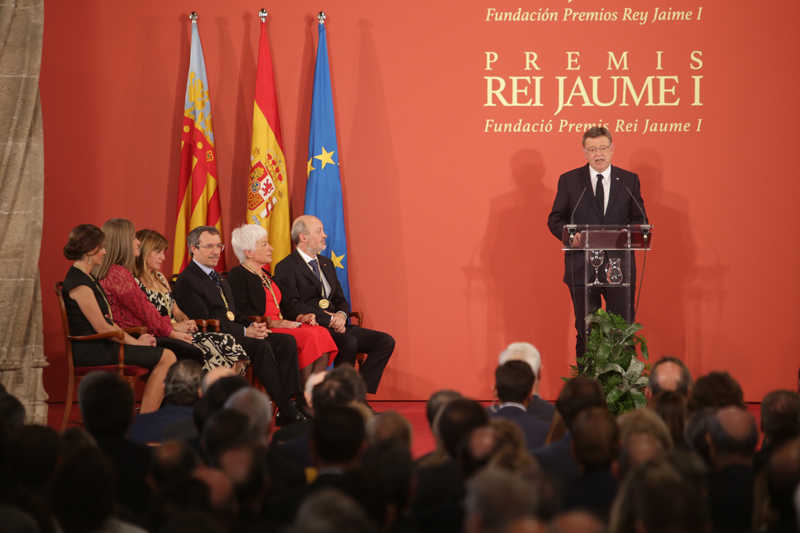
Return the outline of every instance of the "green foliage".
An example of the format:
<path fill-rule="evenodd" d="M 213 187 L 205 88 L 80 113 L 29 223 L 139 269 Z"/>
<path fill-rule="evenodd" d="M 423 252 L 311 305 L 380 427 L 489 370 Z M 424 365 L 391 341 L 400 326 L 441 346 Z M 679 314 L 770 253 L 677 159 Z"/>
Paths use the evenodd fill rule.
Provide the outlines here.
<path fill-rule="evenodd" d="M 636 334 L 642 327 L 639 323 L 629 324 L 621 316 L 599 309 L 589 317 L 591 329 L 584 356 L 578 359 L 578 366 L 571 366 L 573 376 L 580 375 L 597 379 L 602 385 L 610 411 L 616 415 L 645 406 L 646 400 L 644 393 L 648 380 L 646 372 L 647 368 L 648 352 L 647 344 L 644 338 Z M 637 352 L 637 347 L 641 354 L 641 360 Z"/>

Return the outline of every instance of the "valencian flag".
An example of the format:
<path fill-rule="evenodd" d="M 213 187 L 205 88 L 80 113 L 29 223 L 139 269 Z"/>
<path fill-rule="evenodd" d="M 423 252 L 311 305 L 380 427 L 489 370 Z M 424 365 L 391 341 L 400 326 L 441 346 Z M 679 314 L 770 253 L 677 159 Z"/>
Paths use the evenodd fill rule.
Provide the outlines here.
<path fill-rule="evenodd" d="M 181 138 L 180 173 L 178 199 L 178 206 L 173 261 L 173 272 L 180 272 L 189 263 L 186 236 L 192 228 L 203 225 L 214 226 L 222 233 L 221 214 L 221 205 L 218 187 L 218 176 L 207 75 L 195 14 L 190 15 L 192 36 L 190 62 L 185 99 Z M 221 256 L 216 270 L 225 271 L 224 255 Z"/>
<path fill-rule="evenodd" d="M 318 26 L 319 37 L 314 78 L 310 128 L 308 171 L 305 200 L 305 213 L 316 216 L 322 221 L 327 238 L 327 246 L 326 251 L 335 266 L 337 275 L 346 297 L 350 302 L 347 262 L 347 250 L 343 210 L 342 191 L 338 164 L 339 158 L 337 143 L 324 19 L 324 13 L 320 13 Z"/>
<path fill-rule="evenodd" d="M 286 165 L 280 126 L 271 56 L 266 28 L 266 10 L 260 10 L 261 26 L 253 116 L 252 148 L 250 158 L 250 173 L 247 194 L 247 222 L 260 225 L 267 229 L 270 244 L 273 249 L 272 268 L 291 252 L 289 205 Z"/>

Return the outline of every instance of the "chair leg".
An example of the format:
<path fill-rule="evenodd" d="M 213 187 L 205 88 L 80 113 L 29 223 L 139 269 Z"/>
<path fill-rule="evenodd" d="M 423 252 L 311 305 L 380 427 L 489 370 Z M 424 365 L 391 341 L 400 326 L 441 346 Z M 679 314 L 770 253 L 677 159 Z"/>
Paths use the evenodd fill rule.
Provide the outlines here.
<path fill-rule="evenodd" d="M 66 428 L 68 422 L 72 407 L 73 402 L 74 386 L 74 376 L 71 372 L 68 379 L 65 401 L 64 413 L 61 425 L 61 431 L 63 432 Z"/>

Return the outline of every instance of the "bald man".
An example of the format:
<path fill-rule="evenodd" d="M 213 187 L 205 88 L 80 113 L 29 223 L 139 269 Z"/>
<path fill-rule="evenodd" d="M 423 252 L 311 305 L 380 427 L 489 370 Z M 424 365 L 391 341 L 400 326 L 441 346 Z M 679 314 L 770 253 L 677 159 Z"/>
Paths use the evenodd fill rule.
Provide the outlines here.
<path fill-rule="evenodd" d="M 665 356 L 658 360 L 653 366 L 650 373 L 648 386 L 646 390 L 646 395 L 649 401 L 663 391 L 671 391 L 679 393 L 684 397 L 688 397 L 689 392 L 692 382 L 691 374 L 685 364 L 679 359 L 669 356 Z"/>
<path fill-rule="evenodd" d="M 319 326 L 327 327 L 339 350 L 334 365 L 349 364 L 354 365 L 357 353 L 367 353 L 367 358 L 359 370 L 366 384 L 368 393 L 376 393 L 385 367 L 394 349 L 395 341 L 389 334 L 348 324 L 349 305 L 337 277 L 334 263 L 327 257 L 321 254 L 326 247 L 326 235 L 321 221 L 312 215 L 303 215 L 294 220 L 291 230 L 291 238 L 296 250 L 276 265 L 274 278 L 282 293 L 281 312 L 287 319 L 301 321 L 301 316 L 313 314 Z"/>

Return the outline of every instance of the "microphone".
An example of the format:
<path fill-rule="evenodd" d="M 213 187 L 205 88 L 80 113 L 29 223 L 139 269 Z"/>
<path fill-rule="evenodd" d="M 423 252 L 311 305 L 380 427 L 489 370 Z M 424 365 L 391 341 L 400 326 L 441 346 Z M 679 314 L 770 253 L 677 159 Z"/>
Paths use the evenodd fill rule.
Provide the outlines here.
<path fill-rule="evenodd" d="M 574 207 L 571 213 L 570 218 L 570 226 L 574 226 L 574 216 L 581 201 L 586 192 L 588 186 L 584 186 L 583 190 L 582 190 Z M 573 239 L 576 232 L 575 231 L 575 227 L 569 229 L 570 236 L 569 239 L 571 245 Z"/>
<path fill-rule="evenodd" d="M 641 205 L 633 194 L 630 188 L 617 176 L 615 178 L 616 182 L 622 185 L 625 189 L 636 206 L 642 215 L 644 221 L 644 225 L 649 225 L 649 223 L 646 214 Z M 649 231 L 643 230 L 642 234 L 644 239 L 647 240 Z"/>

